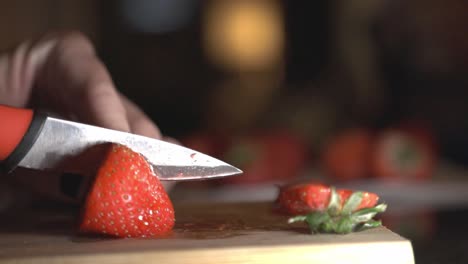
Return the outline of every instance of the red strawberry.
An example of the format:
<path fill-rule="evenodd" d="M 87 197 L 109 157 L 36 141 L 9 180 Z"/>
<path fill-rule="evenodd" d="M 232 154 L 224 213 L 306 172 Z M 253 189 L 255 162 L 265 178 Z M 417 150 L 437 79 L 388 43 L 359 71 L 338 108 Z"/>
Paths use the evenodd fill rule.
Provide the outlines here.
<path fill-rule="evenodd" d="M 436 151 L 428 136 L 420 136 L 421 134 L 413 131 L 402 129 L 388 129 L 381 134 L 376 143 L 371 168 L 374 176 L 385 179 L 424 180 L 430 178 L 433 172 L 436 161 Z"/>
<path fill-rule="evenodd" d="M 371 134 L 368 130 L 361 128 L 351 129 L 345 130 L 331 137 L 324 147 L 322 158 L 322 167 L 327 176 L 334 178 L 341 181 L 345 181 L 363 178 L 368 176 L 369 172 L 369 160 L 372 148 L 373 138 Z"/>
<path fill-rule="evenodd" d="M 113 144 L 106 153 L 104 161 L 98 171 L 96 178 L 86 199 L 83 209 L 83 214 L 80 224 L 80 232 L 106 234 L 119 237 L 158 237 L 166 234 L 173 229 L 175 219 L 173 206 L 162 185 L 143 156 L 122 145 Z"/>
<path fill-rule="evenodd" d="M 263 131 L 246 135 L 235 141 L 225 155 L 224 158 L 227 162 L 234 164 L 238 167 L 243 170 L 243 175 L 239 177 L 228 177 L 222 180 L 224 183 L 245 184 L 254 184 L 263 182 L 282 181 L 297 177 L 304 171 L 308 157 L 308 152 L 304 143 L 301 138 L 286 130 L 279 129 L 277 130 L 272 129 L 271 131 Z"/>
<path fill-rule="evenodd" d="M 436 152 L 438 151 L 438 143 L 436 138 L 430 125 L 426 124 L 425 123 L 425 122 L 420 121 L 416 121 L 412 120 L 414 121 L 410 121 L 402 122 L 397 128 L 395 128 L 410 134 L 415 138 L 416 138 L 422 143 L 423 143 L 429 148 Z"/>
<path fill-rule="evenodd" d="M 348 190 L 340 190 L 336 191 L 334 187 L 331 187 L 321 184 L 304 183 L 287 186 L 281 189 L 276 202 L 280 209 L 295 216 L 289 219 L 289 223 L 306 221 L 312 232 L 324 232 L 347 233 L 366 228 L 380 226 L 382 222 L 371 219 L 378 213 L 383 212 L 387 209 L 385 204 L 376 205 L 379 198 L 376 194 L 367 192 L 355 192 Z"/>
<path fill-rule="evenodd" d="M 377 203 L 379 199 L 379 197 L 377 194 L 369 192 L 362 192 L 362 200 L 358 207 L 355 209 L 356 211 L 361 209 L 374 207 Z M 336 191 L 340 197 L 343 206 L 345 201 L 354 193 L 354 191 L 346 189 L 340 189 Z"/>
<path fill-rule="evenodd" d="M 294 215 L 307 213 L 313 211 L 323 211 L 329 208 L 331 193 L 331 187 L 323 184 L 309 183 L 302 183 L 288 186 L 281 188 L 280 192 L 277 199 L 277 203 L 283 211 L 289 214 Z M 379 198 L 376 194 L 368 192 L 362 192 L 362 199 L 360 203 L 353 211 L 356 211 L 361 209 L 373 207 L 377 204 Z M 336 191 L 341 200 L 340 207 L 342 207 L 347 199 L 355 192 L 347 189 L 339 189 Z"/>
<path fill-rule="evenodd" d="M 327 209 L 329 203 L 330 197 L 330 187 L 325 185 L 319 184 L 310 184 L 302 183 L 304 184 L 299 184 L 283 187 L 280 191 L 279 195 L 277 199 L 277 203 L 282 210 L 289 214 L 293 215 L 306 213 L 312 211 L 322 211 Z"/>

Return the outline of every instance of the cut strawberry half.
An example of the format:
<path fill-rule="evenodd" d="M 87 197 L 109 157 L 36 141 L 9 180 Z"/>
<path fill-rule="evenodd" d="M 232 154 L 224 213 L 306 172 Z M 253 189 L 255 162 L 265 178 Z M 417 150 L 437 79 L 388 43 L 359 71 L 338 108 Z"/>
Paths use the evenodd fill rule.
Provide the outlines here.
<path fill-rule="evenodd" d="M 81 232 L 108 235 L 119 237 L 145 237 L 150 238 L 163 236 L 172 230 L 175 221 L 173 205 L 162 185 L 143 156 L 122 145 L 113 144 L 109 149 L 99 170 L 83 206 L 83 213 L 79 228 Z"/>

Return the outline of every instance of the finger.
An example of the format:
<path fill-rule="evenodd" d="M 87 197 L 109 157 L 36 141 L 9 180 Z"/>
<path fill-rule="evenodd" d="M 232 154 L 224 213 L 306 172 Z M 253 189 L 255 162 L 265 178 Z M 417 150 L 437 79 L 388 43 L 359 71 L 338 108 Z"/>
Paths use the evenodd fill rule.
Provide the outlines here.
<path fill-rule="evenodd" d="M 158 139 L 163 138 L 159 129 L 154 123 L 139 107 L 126 97 L 124 95 L 120 95 L 121 99 L 126 111 L 127 117 L 131 132 L 137 134 Z"/>
<path fill-rule="evenodd" d="M 82 103 L 79 105 L 74 105 L 73 114 L 74 112 L 81 121 L 95 125 L 127 132 L 131 131 L 126 114 L 125 108 L 120 100 L 118 95 L 113 87 L 110 83 L 96 83 L 90 82 L 84 89 L 82 97 Z"/>
<path fill-rule="evenodd" d="M 177 144 L 179 143 L 175 139 L 164 137 L 161 134 L 160 130 L 142 110 L 130 100 L 123 95 L 120 96 L 127 112 L 127 117 L 129 121 L 131 132 L 142 135 L 158 139 L 162 139 L 166 141 Z M 166 192 L 170 192 L 174 188 L 176 184 L 175 182 L 167 181 L 161 181 L 162 184 Z"/>
<path fill-rule="evenodd" d="M 182 145 L 182 143 L 176 139 L 171 137 L 163 136 L 162 138 L 164 141 L 178 145 Z"/>
<path fill-rule="evenodd" d="M 48 57 L 41 75 L 38 81 L 42 89 L 45 89 L 47 98 L 43 96 L 42 100 L 55 105 L 57 109 L 68 114 L 74 115 L 79 120 L 91 124 L 124 131 L 130 131 L 130 127 L 128 123 L 125 108 L 106 68 L 96 55 L 93 47 L 91 43 L 86 37 L 79 33 L 69 33 L 59 37 L 56 45 L 53 49 Z M 44 90 L 37 94 L 43 94 Z"/>
<path fill-rule="evenodd" d="M 50 52 L 55 43 L 53 40 L 47 39 L 46 38 L 41 41 L 26 41 L 5 53 L 0 55 L 0 103 L 6 104 L 19 107 L 26 107 L 30 99 L 34 80 L 39 68 L 43 65 L 45 59 Z"/>

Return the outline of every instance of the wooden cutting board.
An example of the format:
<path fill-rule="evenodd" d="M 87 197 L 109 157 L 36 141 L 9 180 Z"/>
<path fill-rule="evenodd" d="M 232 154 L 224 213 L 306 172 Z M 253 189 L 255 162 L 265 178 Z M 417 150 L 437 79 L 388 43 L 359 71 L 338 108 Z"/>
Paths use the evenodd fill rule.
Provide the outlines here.
<path fill-rule="evenodd" d="M 286 217 L 273 214 L 267 203 L 225 203 L 223 204 L 186 204 L 176 206 L 177 225 L 172 235 L 162 239 L 116 239 L 97 237 L 84 237 L 76 235 L 73 231 L 73 216 L 67 213 L 37 209 L 22 213 L 12 213 L 0 216 L 0 263 L 162 263 L 217 263 L 349 263 L 403 263 L 407 264 L 414 263 L 411 242 L 383 227 L 345 235 L 333 235 L 329 234 L 311 235 L 305 226 L 300 224 L 292 226 L 286 223 Z"/>

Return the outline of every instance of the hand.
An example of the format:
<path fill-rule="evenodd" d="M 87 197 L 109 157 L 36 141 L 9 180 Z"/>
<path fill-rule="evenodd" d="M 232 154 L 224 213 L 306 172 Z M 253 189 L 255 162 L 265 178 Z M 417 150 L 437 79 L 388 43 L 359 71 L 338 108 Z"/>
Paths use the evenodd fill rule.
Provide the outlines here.
<path fill-rule="evenodd" d="M 82 33 L 72 32 L 73 33 L 51 34 L 35 42 L 26 42 L 18 46 L 15 50 L 0 57 L 0 103 L 20 107 L 29 107 L 41 108 L 54 112 L 65 118 L 104 127 L 143 135 L 160 139 L 161 133 L 154 123 L 132 102 L 117 91 L 107 70 L 96 54 L 92 44 Z"/>
<path fill-rule="evenodd" d="M 141 109 L 117 90 L 106 68 L 96 54 L 93 46 L 89 39 L 79 32 L 49 34 L 36 41 L 24 42 L 13 50 L 0 56 L 0 104 L 46 110 L 67 119 L 155 138 L 162 139 L 161 133 L 156 125 L 145 115 Z M 23 172 L 18 172 L 13 176 L 20 182 L 26 182 L 42 193 L 49 193 L 55 197 L 57 189 L 50 186 L 56 186 L 57 175 L 46 175 L 39 177 L 34 177 Z M 169 184 L 165 183 L 165 188 L 170 189 Z M 42 179 L 47 176 L 47 180 Z M 33 183 L 33 178 L 37 180 Z"/>

